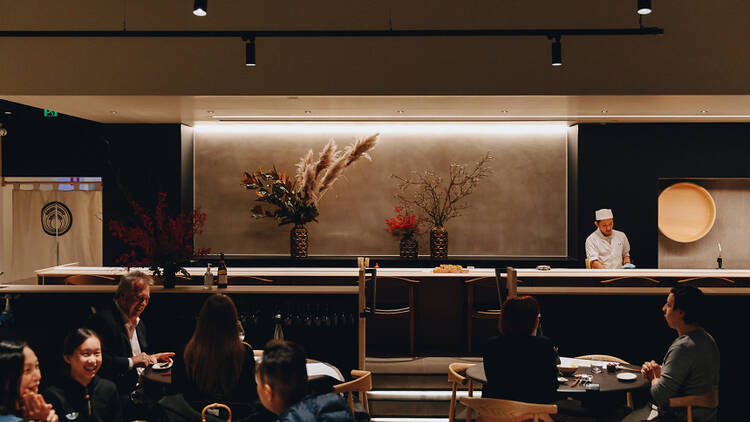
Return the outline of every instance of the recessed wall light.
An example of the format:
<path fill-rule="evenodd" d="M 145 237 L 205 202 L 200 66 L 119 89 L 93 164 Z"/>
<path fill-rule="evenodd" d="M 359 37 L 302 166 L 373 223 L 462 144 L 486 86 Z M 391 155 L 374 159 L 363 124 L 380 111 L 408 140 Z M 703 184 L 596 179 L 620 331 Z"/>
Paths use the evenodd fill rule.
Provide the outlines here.
<path fill-rule="evenodd" d="M 212 115 L 215 113 L 213 110 L 207 110 L 207 114 Z"/>
<path fill-rule="evenodd" d="M 311 110 L 305 110 L 304 113 L 306 114 L 310 114 L 312 113 Z"/>
<path fill-rule="evenodd" d="M 500 111 L 502 112 L 501 113 L 505 114 L 509 113 L 509 110 L 505 109 L 504 109 Z"/>
<path fill-rule="evenodd" d="M 601 113 L 604 114 L 608 113 L 607 109 L 603 109 L 602 108 Z"/>
<path fill-rule="evenodd" d="M 704 109 L 703 109 L 699 111 L 701 112 L 699 113 L 706 114 L 708 111 Z"/>
<path fill-rule="evenodd" d="M 109 112 L 113 115 L 119 114 L 118 113 L 118 112 L 114 110 L 112 110 Z"/>
<path fill-rule="evenodd" d="M 404 112 L 404 110 L 397 110 L 396 112 L 399 114 L 403 114 Z"/>

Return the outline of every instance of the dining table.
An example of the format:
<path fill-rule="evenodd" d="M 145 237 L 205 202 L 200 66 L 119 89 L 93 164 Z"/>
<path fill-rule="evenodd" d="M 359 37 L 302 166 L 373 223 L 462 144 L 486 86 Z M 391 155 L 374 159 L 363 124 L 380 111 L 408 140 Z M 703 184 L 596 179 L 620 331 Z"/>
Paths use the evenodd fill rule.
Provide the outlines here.
<path fill-rule="evenodd" d="M 330 377 L 340 382 L 344 382 L 345 380 L 339 369 L 329 363 L 311 359 L 307 359 L 306 366 L 309 382 L 314 382 L 318 379 L 325 377 Z M 144 380 L 156 383 L 162 385 L 170 385 L 172 382 L 172 376 L 171 367 L 164 370 L 156 370 L 152 365 L 145 369 L 142 376 Z M 256 363 L 260 358 L 256 356 Z"/>
<path fill-rule="evenodd" d="M 577 395 L 585 393 L 609 393 L 633 391 L 647 388 L 651 384 L 640 372 L 640 366 L 619 364 L 617 362 L 597 361 L 592 360 L 561 357 L 560 367 L 577 367 L 572 375 L 559 377 L 558 393 L 566 395 Z M 483 384 L 487 381 L 483 364 L 477 364 L 467 369 L 466 374 L 468 378 Z M 608 372 L 607 363 L 613 363 L 617 366 L 614 372 Z M 601 372 L 594 372 L 593 368 L 600 368 Z M 631 375 L 620 375 L 622 374 L 633 374 Z M 625 380 L 620 378 L 630 378 Z"/>

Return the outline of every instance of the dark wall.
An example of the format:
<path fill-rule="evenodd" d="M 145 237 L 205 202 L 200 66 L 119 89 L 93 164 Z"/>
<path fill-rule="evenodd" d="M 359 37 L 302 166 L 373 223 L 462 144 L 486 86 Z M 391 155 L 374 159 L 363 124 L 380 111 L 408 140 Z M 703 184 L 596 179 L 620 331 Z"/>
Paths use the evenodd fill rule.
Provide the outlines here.
<path fill-rule="evenodd" d="M 169 209 L 177 213 L 180 209 L 181 137 L 179 124 L 103 124 L 60 114 L 57 118 L 45 118 L 41 109 L 0 101 L 0 111 L 11 111 L 10 115 L 0 113 L 0 120 L 8 131 L 2 142 L 3 177 L 78 176 L 103 177 L 103 214 L 104 218 L 103 245 L 103 265 L 112 265 L 121 252 L 121 246 L 109 233 L 106 224 L 112 219 L 130 221 L 134 217 L 129 201 L 134 200 L 146 206 L 154 205 L 158 192 L 166 192 Z"/>
<path fill-rule="evenodd" d="M 612 207 L 615 217 L 615 228 L 626 233 L 630 241 L 632 259 L 636 266 L 643 268 L 656 268 L 658 264 L 657 178 L 731 178 L 750 177 L 750 142 L 750 124 L 683 123 L 679 124 L 611 124 L 601 125 L 585 124 L 579 126 L 579 194 L 578 198 L 580 241 L 578 245 L 578 256 L 585 256 L 584 241 L 587 235 L 595 229 L 593 222 L 595 209 Z"/>

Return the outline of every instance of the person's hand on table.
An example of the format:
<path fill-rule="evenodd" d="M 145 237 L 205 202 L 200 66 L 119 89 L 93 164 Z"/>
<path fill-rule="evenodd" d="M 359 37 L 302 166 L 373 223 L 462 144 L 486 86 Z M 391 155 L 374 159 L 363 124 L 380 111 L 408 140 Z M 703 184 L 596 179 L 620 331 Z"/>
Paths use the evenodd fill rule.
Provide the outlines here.
<path fill-rule="evenodd" d="M 154 361 L 153 363 L 156 363 L 160 361 L 167 362 L 169 361 L 171 357 L 175 355 L 175 353 L 173 352 L 160 352 L 162 353 L 157 353 L 150 356 Z"/>
<path fill-rule="evenodd" d="M 653 359 L 652 361 L 643 363 L 641 371 L 643 375 L 647 380 L 651 381 L 660 377 L 661 371 L 661 365 L 657 364 Z"/>
<path fill-rule="evenodd" d="M 142 352 L 137 355 L 131 358 L 133 362 L 133 367 L 146 367 L 151 365 L 157 362 L 155 358 L 143 352 Z"/>
<path fill-rule="evenodd" d="M 43 396 L 40 394 L 32 392 L 27 392 L 22 397 L 24 404 L 24 420 L 36 420 L 48 422 L 58 422 L 58 417 L 55 412 L 52 405 L 45 402 Z"/>

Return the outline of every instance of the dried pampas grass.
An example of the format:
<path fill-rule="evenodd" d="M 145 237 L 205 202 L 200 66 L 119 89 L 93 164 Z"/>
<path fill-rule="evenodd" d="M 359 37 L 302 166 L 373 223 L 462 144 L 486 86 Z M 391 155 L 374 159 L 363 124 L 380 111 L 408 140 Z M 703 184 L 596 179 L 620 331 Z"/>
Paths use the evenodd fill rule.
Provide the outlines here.
<path fill-rule="evenodd" d="M 296 180 L 298 184 L 298 191 L 315 204 L 330 190 L 346 168 L 361 158 L 371 159 L 369 153 L 376 145 L 379 134 L 375 134 L 369 137 L 357 139 L 353 144 L 346 147 L 342 150 L 338 150 L 335 142 L 332 138 L 320 153 L 317 161 L 313 162 L 313 153 L 311 149 L 306 156 L 301 158 L 297 166 Z"/>

